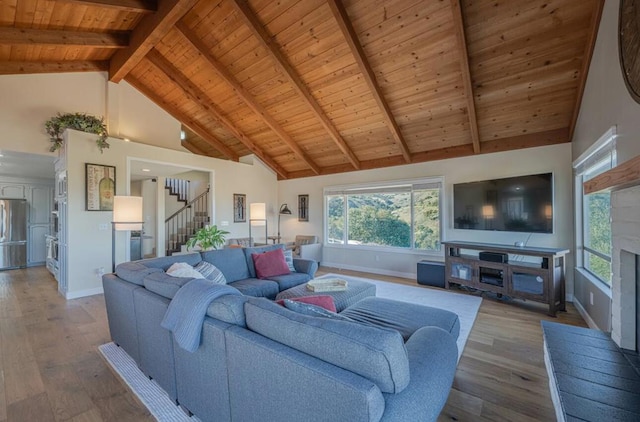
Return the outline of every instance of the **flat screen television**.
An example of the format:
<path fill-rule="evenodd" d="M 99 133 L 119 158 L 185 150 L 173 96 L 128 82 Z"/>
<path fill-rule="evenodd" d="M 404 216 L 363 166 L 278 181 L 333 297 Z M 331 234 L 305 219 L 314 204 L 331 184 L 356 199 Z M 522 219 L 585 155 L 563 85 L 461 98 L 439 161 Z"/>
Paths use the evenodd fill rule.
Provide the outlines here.
<path fill-rule="evenodd" d="M 454 184 L 454 228 L 459 229 L 492 230 L 518 232 L 553 233 L 553 173 L 538 174 L 465 183 Z"/>

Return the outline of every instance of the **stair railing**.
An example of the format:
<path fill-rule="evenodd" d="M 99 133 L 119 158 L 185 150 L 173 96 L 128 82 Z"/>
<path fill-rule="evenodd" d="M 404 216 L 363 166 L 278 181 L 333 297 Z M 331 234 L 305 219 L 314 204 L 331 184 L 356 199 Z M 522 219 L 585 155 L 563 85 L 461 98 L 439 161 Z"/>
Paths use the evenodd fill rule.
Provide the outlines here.
<path fill-rule="evenodd" d="M 209 187 L 207 190 L 189 202 L 183 207 L 165 219 L 166 256 L 170 256 L 175 252 L 179 252 L 188 239 L 194 235 L 196 231 L 209 223 L 209 200 Z"/>
<path fill-rule="evenodd" d="M 165 188 L 169 190 L 170 194 L 177 196 L 179 201 L 188 202 L 190 186 L 190 182 L 189 180 L 170 178 L 165 178 Z"/>

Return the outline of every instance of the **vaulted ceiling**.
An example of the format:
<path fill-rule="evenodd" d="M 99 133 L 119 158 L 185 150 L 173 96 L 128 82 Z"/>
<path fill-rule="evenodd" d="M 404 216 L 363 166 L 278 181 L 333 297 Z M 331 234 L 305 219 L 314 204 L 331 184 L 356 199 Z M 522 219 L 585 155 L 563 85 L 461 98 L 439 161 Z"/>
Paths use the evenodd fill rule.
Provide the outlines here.
<path fill-rule="evenodd" d="M 254 153 L 283 179 L 375 168 L 567 142 L 572 138 L 604 0 L 157 0 L 0 0 L 0 74 L 88 71 L 108 71 L 111 82 L 125 80 L 189 128 L 183 146 L 193 153 L 232 160 Z"/>

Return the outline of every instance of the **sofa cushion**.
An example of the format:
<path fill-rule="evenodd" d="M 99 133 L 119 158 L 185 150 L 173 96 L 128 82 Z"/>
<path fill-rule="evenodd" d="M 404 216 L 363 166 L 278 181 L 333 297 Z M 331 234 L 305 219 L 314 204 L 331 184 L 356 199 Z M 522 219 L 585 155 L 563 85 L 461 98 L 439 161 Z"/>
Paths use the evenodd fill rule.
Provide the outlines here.
<path fill-rule="evenodd" d="M 285 299 L 283 300 L 285 308 L 302 314 L 311 316 L 328 318 L 345 321 L 354 321 L 346 317 L 339 314 L 334 311 L 329 310 L 321 306 L 297 300 L 297 301 L 289 299 Z"/>
<path fill-rule="evenodd" d="M 223 273 L 214 265 L 208 262 L 203 260 L 193 268 L 200 273 L 206 278 L 211 281 L 217 284 L 226 284 L 227 281 Z"/>
<path fill-rule="evenodd" d="M 192 252 L 194 253 L 182 254 L 177 254 L 170 256 L 151 258 L 136 261 L 136 262 L 151 268 L 159 268 L 165 271 L 173 264 L 177 262 L 185 262 L 192 266 L 197 265 L 202 259 L 199 252 Z"/>
<path fill-rule="evenodd" d="M 265 299 L 251 298 L 245 303 L 246 326 L 251 330 L 273 340 L 360 375 L 374 382 L 385 393 L 399 393 L 409 384 L 409 363 L 403 340 L 399 332 L 394 330 L 363 325 L 355 322 L 339 321 L 327 318 L 312 317 L 293 312 Z"/>
<path fill-rule="evenodd" d="M 220 250 L 206 251 L 201 253 L 202 259 L 216 266 L 224 275 L 228 283 L 243 279 L 250 278 L 250 274 L 247 265 L 245 255 L 242 249 L 225 248 Z"/>
<path fill-rule="evenodd" d="M 292 273 L 283 275 L 268 277 L 268 279 L 277 282 L 279 286 L 279 290 L 282 291 L 299 285 L 307 282 L 311 280 L 311 276 L 306 273 L 296 273 Z"/>
<path fill-rule="evenodd" d="M 237 325 L 242 327 L 246 327 L 244 308 L 244 304 L 249 297 L 242 295 L 226 295 L 215 299 L 207 308 L 207 316 L 220 320 L 227 323 Z"/>
<path fill-rule="evenodd" d="M 309 304 L 315 305 L 332 312 L 336 312 L 335 304 L 332 296 L 328 295 L 320 295 L 316 296 L 306 296 L 295 298 L 287 299 L 287 300 Z M 281 306 L 285 306 L 285 299 L 275 301 Z"/>
<path fill-rule="evenodd" d="M 169 275 L 164 272 L 155 272 L 144 278 L 144 286 L 148 290 L 166 298 L 172 299 L 178 290 L 185 284 L 194 279 L 193 278 L 175 277 Z"/>
<path fill-rule="evenodd" d="M 160 272 L 163 270 L 160 268 L 149 267 L 139 262 L 127 262 L 117 265 L 115 272 L 117 276 L 126 281 L 137 285 L 144 286 L 144 278 L 148 275 L 155 272 Z"/>
<path fill-rule="evenodd" d="M 227 284 L 236 288 L 244 295 L 256 297 L 265 297 L 274 300 L 279 291 L 277 283 L 273 281 L 264 279 L 265 280 L 254 278 L 249 278 L 242 280 L 240 280 Z"/>
<path fill-rule="evenodd" d="M 438 327 L 448 332 L 457 340 L 460 329 L 460 325 L 458 315 L 450 311 L 411 303 L 401 302 L 395 300 L 375 297 L 370 297 L 361 300 L 344 310 L 341 314 L 361 323 L 394 329 L 400 332 L 406 342 L 414 332 L 422 327 L 429 326 Z"/>
<path fill-rule="evenodd" d="M 252 256 L 257 277 L 261 279 L 282 275 L 289 274 L 290 271 L 286 263 L 282 249 L 277 249 L 273 250 L 260 253 L 254 253 Z"/>
<path fill-rule="evenodd" d="M 253 278 L 257 277 L 255 270 L 254 262 L 253 261 L 252 254 L 257 254 L 278 249 L 283 249 L 285 245 L 279 244 L 275 244 L 277 245 L 272 245 L 257 247 L 246 248 L 242 249 L 245 256 L 246 264 L 249 271 L 249 277 Z"/>

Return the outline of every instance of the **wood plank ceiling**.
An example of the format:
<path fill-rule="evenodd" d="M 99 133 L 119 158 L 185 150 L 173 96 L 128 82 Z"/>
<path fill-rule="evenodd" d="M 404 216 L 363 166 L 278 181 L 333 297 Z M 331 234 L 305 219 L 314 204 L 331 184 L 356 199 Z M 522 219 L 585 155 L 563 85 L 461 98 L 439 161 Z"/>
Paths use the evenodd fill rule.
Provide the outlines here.
<path fill-rule="evenodd" d="M 108 71 L 111 82 L 127 81 L 189 128 L 183 146 L 193 153 L 233 160 L 253 152 L 283 179 L 382 167 L 477 154 L 569 142 L 575 125 L 604 0 L 331 0 L 85 0 L 0 0 L 0 74 L 87 71 Z"/>

